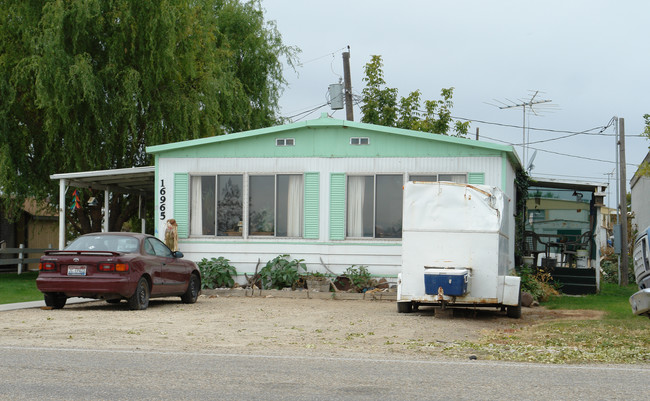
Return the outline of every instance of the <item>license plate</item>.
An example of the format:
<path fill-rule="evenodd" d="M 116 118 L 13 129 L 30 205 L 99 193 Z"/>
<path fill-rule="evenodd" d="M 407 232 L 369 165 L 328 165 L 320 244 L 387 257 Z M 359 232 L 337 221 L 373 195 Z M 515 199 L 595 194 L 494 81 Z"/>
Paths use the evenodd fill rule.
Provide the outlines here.
<path fill-rule="evenodd" d="M 80 266 L 68 266 L 67 275 L 70 276 L 85 276 L 86 274 L 86 268 L 85 264 Z"/>

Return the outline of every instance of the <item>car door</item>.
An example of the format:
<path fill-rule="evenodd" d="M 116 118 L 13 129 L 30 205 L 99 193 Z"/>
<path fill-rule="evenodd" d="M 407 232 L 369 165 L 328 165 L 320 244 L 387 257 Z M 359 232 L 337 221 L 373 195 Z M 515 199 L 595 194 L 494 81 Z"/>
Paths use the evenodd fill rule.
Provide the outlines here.
<path fill-rule="evenodd" d="M 153 244 L 149 239 L 145 239 L 143 248 L 145 256 L 144 260 L 145 260 L 146 269 L 152 279 L 152 288 L 151 295 L 159 295 L 165 292 L 163 273 L 163 266 L 166 260 L 158 256 L 155 251 Z"/>
<path fill-rule="evenodd" d="M 184 292 L 188 281 L 189 273 L 187 266 L 180 260 L 174 257 L 170 249 L 161 241 L 156 238 L 148 238 L 156 254 L 162 260 L 162 274 L 164 287 L 166 293 L 180 293 Z"/>

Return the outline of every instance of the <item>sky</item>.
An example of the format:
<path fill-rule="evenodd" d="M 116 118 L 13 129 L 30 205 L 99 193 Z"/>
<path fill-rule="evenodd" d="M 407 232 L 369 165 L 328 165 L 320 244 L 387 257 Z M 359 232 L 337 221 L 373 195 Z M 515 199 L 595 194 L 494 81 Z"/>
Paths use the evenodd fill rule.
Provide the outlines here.
<path fill-rule="evenodd" d="M 615 116 L 624 119 L 628 189 L 630 179 L 647 153 L 650 141 L 640 135 L 644 129 L 643 114 L 650 114 L 649 90 L 650 46 L 650 2 L 643 0 L 547 0 L 543 2 L 522 1 L 358 0 L 303 1 L 287 0 L 262 0 L 266 20 L 275 22 L 285 44 L 302 50 L 295 71 L 285 66 L 284 76 L 288 83 L 280 99 L 281 115 L 298 122 L 317 118 L 324 112 L 335 118 L 345 119 L 345 110 L 332 110 L 326 105 L 328 85 L 341 81 L 343 74 L 342 53 L 350 46 L 352 92 L 356 95 L 362 95 L 364 66 L 375 55 L 381 55 L 386 86 L 397 88 L 401 97 L 420 89 L 423 100 L 438 100 L 442 88 L 454 87 L 452 116 L 471 120 L 469 137 L 474 138 L 478 127 L 480 140 L 513 145 L 520 159 L 527 165 L 537 149 L 531 175 L 538 178 L 609 184 L 608 205 L 616 196 L 616 141 L 614 125 L 607 127 Z M 532 101 L 545 101 L 526 109 L 525 123 L 528 146 L 525 159 L 523 152 L 524 107 L 500 108 Z M 360 121 L 360 110 L 355 106 L 354 121 Z"/>

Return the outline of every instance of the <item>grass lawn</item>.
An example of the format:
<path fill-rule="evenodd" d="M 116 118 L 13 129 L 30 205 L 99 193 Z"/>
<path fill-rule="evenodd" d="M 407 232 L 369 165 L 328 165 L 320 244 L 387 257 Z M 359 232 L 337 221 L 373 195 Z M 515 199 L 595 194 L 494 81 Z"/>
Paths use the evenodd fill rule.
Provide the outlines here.
<path fill-rule="evenodd" d="M 490 333 L 476 343 L 464 343 L 461 347 L 474 351 L 485 359 L 492 359 L 549 363 L 650 363 L 650 318 L 635 316 L 632 312 L 628 299 L 637 289 L 636 285 L 622 287 L 612 284 L 602 283 L 600 294 L 581 296 L 561 296 L 553 297 L 542 305 L 549 309 L 574 309 L 603 311 L 604 315 L 600 319 L 582 320 L 560 320 L 547 322 Z"/>
<path fill-rule="evenodd" d="M 38 275 L 38 272 L 27 272 L 20 275 L 13 273 L 0 273 L 0 304 L 32 301 L 44 299 L 42 293 L 37 289 L 35 280 Z"/>

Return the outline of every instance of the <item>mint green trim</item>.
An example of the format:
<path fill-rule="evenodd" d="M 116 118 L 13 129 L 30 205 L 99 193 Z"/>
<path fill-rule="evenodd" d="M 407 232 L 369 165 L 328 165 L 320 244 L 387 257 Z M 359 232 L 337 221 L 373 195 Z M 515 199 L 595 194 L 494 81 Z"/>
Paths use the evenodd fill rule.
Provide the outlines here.
<path fill-rule="evenodd" d="M 331 173 L 330 178 L 330 204 L 329 227 L 330 229 L 329 240 L 345 240 L 345 187 L 346 177 L 345 173 Z"/>
<path fill-rule="evenodd" d="M 520 164 L 513 147 L 509 146 L 442 135 L 327 118 L 320 119 L 267 128 L 181 142 L 147 147 L 147 152 L 167 158 L 240 158 L 252 157 L 257 158 L 280 157 L 290 158 L 303 157 L 325 157 L 329 158 L 344 157 L 476 157 L 485 156 L 498 156 L 505 153 L 513 165 Z M 370 145 L 359 146 L 350 145 L 349 141 L 350 137 L 369 137 Z M 295 146 L 276 146 L 275 138 L 295 137 Z"/>
<path fill-rule="evenodd" d="M 468 184 L 479 185 L 485 184 L 485 173 L 481 172 L 477 172 L 479 173 L 468 173 Z"/>
<path fill-rule="evenodd" d="M 188 238 L 189 234 L 189 174 L 185 173 L 175 173 L 173 186 L 174 190 L 174 214 L 173 218 L 176 220 L 178 227 L 178 238 Z M 170 215 L 168 218 L 172 218 Z"/>
<path fill-rule="evenodd" d="M 304 238 L 311 239 L 318 239 L 319 237 L 320 210 L 319 206 L 320 198 L 320 174 L 317 172 L 306 172 L 304 175 Z"/>
<path fill-rule="evenodd" d="M 500 189 L 506 193 L 507 193 L 507 163 L 507 155 L 504 151 L 504 153 L 502 153 L 502 157 L 501 178 L 501 187 Z"/>

